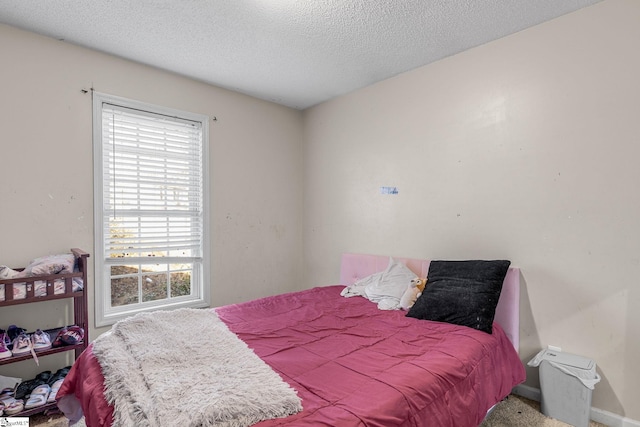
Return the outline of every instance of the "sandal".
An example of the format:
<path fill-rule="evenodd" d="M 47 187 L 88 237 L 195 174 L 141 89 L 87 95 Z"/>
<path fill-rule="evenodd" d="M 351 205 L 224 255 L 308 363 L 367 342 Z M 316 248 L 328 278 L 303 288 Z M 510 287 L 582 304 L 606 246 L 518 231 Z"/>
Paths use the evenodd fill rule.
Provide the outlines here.
<path fill-rule="evenodd" d="M 15 399 L 22 399 L 27 396 L 37 387 L 45 383 L 44 381 L 36 379 L 31 379 L 33 380 L 28 380 L 23 382 L 19 384 L 15 392 Z"/>
<path fill-rule="evenodd" d="M 10 402 L 6 402 L 4 411 L 5 415 L 13 415 L 18 413 L 24 410 L 24 403 L 22 400 L 18 399 L 14 399 Z"/>
<path fill-rule="evenodd" d="M 41 372 L 34 378 L 37 380 L 41 380 L 47 382 L 49 381 L 53 374 L 48 370 Z"/>
<path fill-rule="evenodd" d="M 51 379 L 53 376 L 54 375 L 50 372 L 52 371 L 42 371 L 33 379 L 43 381 L 46 383 L 48 383 Z"/>
<path fill-rule="evenodd" d="M 47 403 L 51 403 L 55 401 L 57 393 L 62 385 L 64 378 L 60 378 L 51 385 L 51 391 L 48 398 L 47 399 Z"/>
<path fill-rule="evenodd" d="M 0 405 L 3 409 L 3 410 L 16 400 L 16 399 L 10 396 L 6 395 L 7 396 L 2 396 L 2 398 L 0 398 Z"/>
<path fill-rule="evenodd" d="M 36 387 L 31 393 L 27 401 L 24 405 L 24 409 L 29 409 L 37 407 L 42 406 L 47 403 L 47 400 L 50 394 L 51 390 L 50 385 L 44 384 Z"/>
<path fill-rule="evenodd" d="M 53 384 L 59 380 L 65 378 L 71 368 L 69 365 L 68 367 L 62 368 L 57 370 L 50 378 L 47 382 L 49 385 L 53 387 Z"/>
<path fill-rule="evenodd" d="M 0 391 L 0 401 L 5 399 L 6 398 L 13 398 L 13 396 L 15 389 L 15 385 L 13 388 L 9 387 L 5 388 L 4 389 Z"/>
<path fill-rule="evenodd" d="M 59 375 L 66 376 L 67 373 L 71 370 L 71 366 L 66 366 L 66 367 L 58 369 L 54 375 Z"/>

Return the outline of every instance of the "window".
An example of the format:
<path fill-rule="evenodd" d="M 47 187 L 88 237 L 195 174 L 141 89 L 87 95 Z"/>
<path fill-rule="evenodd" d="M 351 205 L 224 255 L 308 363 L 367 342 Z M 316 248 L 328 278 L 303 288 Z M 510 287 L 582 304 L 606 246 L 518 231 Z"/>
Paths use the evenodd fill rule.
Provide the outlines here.
<path fill-rule="evenodd" d="M 96 326 L 105 326 L 138 312 L 183 307 L 201 307 L 209 305 L 208 238 L 208 117 L 151 105 L 93 92 L 94 125 L 94 164 L 96 267 Z"/>

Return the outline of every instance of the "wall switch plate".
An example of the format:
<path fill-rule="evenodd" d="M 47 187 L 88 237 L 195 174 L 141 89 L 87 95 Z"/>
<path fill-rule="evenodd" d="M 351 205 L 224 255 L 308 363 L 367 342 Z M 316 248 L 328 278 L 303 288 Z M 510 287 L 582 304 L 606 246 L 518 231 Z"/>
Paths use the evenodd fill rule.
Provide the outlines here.
<path fill-rule="evenodd" d="M 558 352 L 562 352 L 562 351 L 561 347 L 558 346 L 548 345 L 548 349 L 552 351 Z"/>

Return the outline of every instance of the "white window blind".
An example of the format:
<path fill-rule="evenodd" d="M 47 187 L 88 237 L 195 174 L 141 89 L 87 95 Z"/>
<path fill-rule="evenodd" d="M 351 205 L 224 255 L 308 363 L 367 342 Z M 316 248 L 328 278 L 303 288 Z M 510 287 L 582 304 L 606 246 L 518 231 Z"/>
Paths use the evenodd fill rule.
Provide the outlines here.
<path fill-rule="evenodd" d="M 174 111 L 94 93 L 94 118 L 99 118 L 99 141 L 101 178 L 99 183 L 101 198 L 99 237 L 102 252 L 100 256 L 103 282 L 101 323 L 105 324 L 114 323 L 107 318 L 117 319 L 138 311 L 207 302 L 209 293 L 204 290 L 206 238 L 206 151 L 207 117 Z"/>
<path fill-rule="evenodd" d="M 202 136 L 201 123 L 184 121 L 111 105 L 104 105 L 102 110 L 104 161 L 105 220 L 131 231 L 131 235 L 123 236 L 112 232 L 109 228 L 105 229 L 106 255 L 112 257 L 144 257 L 157 255 L 201 260 L 203 211 L 202 170 Z"/>

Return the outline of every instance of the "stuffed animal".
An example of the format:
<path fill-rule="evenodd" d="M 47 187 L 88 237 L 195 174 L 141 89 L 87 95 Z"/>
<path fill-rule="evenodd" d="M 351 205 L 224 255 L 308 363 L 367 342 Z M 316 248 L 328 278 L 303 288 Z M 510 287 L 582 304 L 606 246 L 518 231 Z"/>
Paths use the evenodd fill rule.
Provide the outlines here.
<path fill-rule="evenodd" d="M 427 279 L 416 278 L 412 279 L 407 289 L 402 296 L 400 300 L 400 305 L 403 310 L 407 310 L 412 307 L 415 302 L 421 295 L 426 285 Z"/>

